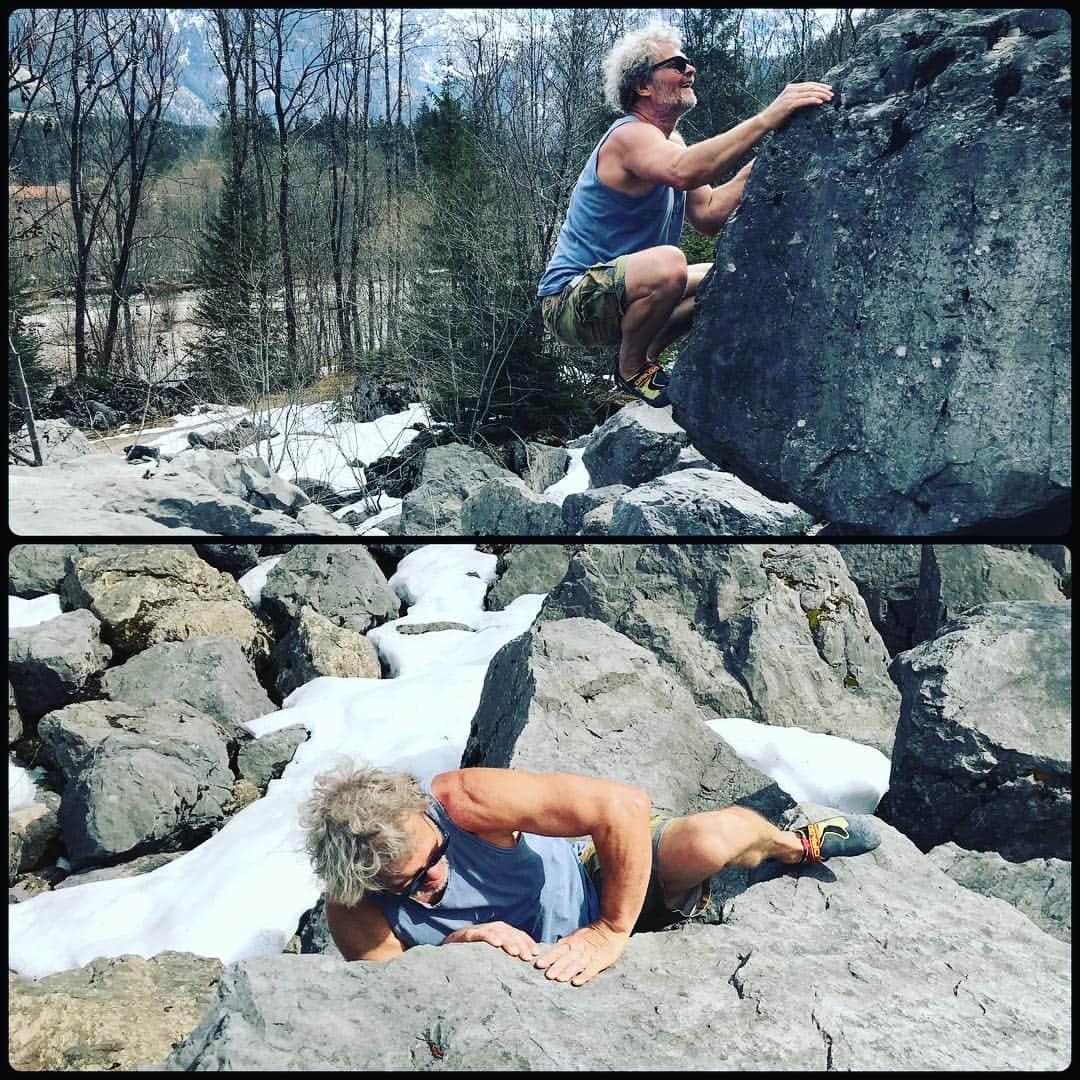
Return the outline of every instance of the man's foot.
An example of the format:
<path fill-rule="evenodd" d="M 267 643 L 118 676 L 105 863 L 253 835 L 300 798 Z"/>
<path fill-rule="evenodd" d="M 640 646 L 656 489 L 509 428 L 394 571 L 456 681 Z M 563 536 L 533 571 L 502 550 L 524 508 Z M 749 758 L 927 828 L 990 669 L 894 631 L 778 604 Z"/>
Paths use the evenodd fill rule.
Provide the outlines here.
<path fill-rule="evenodd" d="M 804 850 L 803 860 L 799 865 L 809 865 L 832 857 L 858 855 L 874 850 L 880 843 L 880 837 L 865 817 L 849 817 L 835 816 L 792 830 L 801 842 Z"/>
<path fill-rule="evenodd" d="M 623 377 L 616 366 L 615 381 L 617 388 L 642 400 L 655 407 L 663 407 L 669 404 L 667 393 L 668 376 L 661 366 L 654 362 L 649 362 L 642 369 L 629 379 Z"/>

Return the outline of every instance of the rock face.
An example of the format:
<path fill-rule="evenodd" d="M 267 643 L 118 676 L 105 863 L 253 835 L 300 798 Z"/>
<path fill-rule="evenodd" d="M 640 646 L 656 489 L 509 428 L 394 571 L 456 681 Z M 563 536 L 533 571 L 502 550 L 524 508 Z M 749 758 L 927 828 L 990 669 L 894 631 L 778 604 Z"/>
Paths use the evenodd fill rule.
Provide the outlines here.
<path fill-rule="evenodd" d="M 740 716 L 780 726 L 792 725 L 854 739 L 890 754 L 900 698 L 885 669 L 889 658 L 836 549 L 809 545 L 625 545 L 588 545 L 575 555 L 561 584 L 549 593 L 539 620 L 573 617 L 597 618 L 644 647 L 703 704 L 720 716 Z"/>
<path fill-rule="evenodd" d="M 216 570 L 197 557 L 190 548 L 178 545 L 106 546 L 76 561 L 64 582 L 62 597 L 66 608 L 88 607 L 105 625 L 105 635 L 120 655 L 126 656 L 163 641 L 185 640 L 191 637 L 227 635 L 236 639 L 249 660 L 266 654 L 269 638 L 251 610 L 246 596 L 232 577 Z"/>
<path fill-rule="evenodd" d="M 692 696 L 664 671 L 648 652 L 598 621 L 569 618 L 541 625 L 509 643 L 491 660 L 461 765 L 558 772 L 573 762 L 573 771 L 633 783 L 649 791 L 655 811 L 672 815 L 744 802 L 772 818 L 793 805 L 791 799 L 760 772 L 742 763 L 728 746 L 705 726 Z"/>
<path fill-rule="evenodd" d="M 831 105 L 798 111 L 759 154 L 739 211 L 717 244 L 715 267 L 698 293 L 699 314 L 669 385 L 675 416 L 698 448 L 771 498 L 793 501 L 827 522 L 876 534 L 913 535 L 1038 521 L 1045 531 L 1067 530 L 1071 500 L 1071 393 L 1070 262 L 1071 148 L 1070 19 L 1063 10 L 905 11 L 867 30 L 850 59 L 821 78 L 835 89 Z"/>
<path fill-rule="evenodd" d="M 167 1070 L 388 1069 L 626 1070 L 744 1069 L 801 1070 L 1063 1069 L 1070 1061 L 1071 951 L 1010 907 L 954 884 L 901 835 L 883 824 L 881 846 L 870 855 L 754 885 L 725 906 L 722 925 L 693 923 L 668 932 L 635 934 L 619 962 L 582 989 L 553 983 L 529 965 L 484 944 L 414 948 L 390 964 L 345 963 L 327 956 L 280 956 L 247 960 L 225 968 L 216 1000 L 192 1034 L 166 1059 Z M 349 1008 L 296 1007 L 296 1002 L 349 1002 Z M 934 1038 L 927 1038 L 926 1016 L 934 1016 Z"/>
<path fill-rule="evenodd" d="M 189 536 L 240 535 L 257 536 L 305 533 L 354 536 L 354 532 L 323 508 L 312 505 L 300 489 L 272 473 L 262 460 L 219 451 L 205 450 L 177 455 L 171 462 L 145 468 L 116 455 L 94 453 L 35 469 L 20 465 L 9 470 L 9 521 L 16 535 L 68 535 L 77 519 L 81 535 L 99 536 L 184 534 Z"/>
<path fill-rule="evenodd" d="M 21 713 L 32 718 L 71 702 L 85 687 L 89 680 L 103 671 L 112 656 L 112 649 L 101 640 L 101 623 L 89 610 L 80 610 L 65 613 L 38 625 L 12 630 L 9 635 L 8 675 Z"/>
<path fill-rule="evenodd" d="M 48 753 L 67 780 L 58 817 L 72 867 L 112 862 L 153 851 L 192 846 L 223 820 L 233 784 L 225 741 L 210 718 L 181 703 L 164 700 L 150 708 L 136 709 L 122 703 L 100 701 L 71 705 L 43 717 L 37 731 Z"/>
<path fill-rule="evenodd" d="M 28 1071 L 74 1071 L 131 1070 L 160 1061 L 193 1027 L 213 1000 L 222 968 L 220 960 L 167 951 L 149 959 L 131 955 L 115 958 L 100 958 L 75 971 L 63 972 L 34 981 L 9 973 L 9 1063 L 17 1069 Z"/>
<path fill-rule="evenodd" d="M 896 657 L 891 668 L 903 692 L 888 794 L 888 819 L 925 850 L 950 840 L 967 849 L 996 851 L 1011 861 L 1045 858 L 1071 859 L 1071 605 L 1018 601 L 978 606 L 948 626 L 940 636 Z"/>
<path fill-rule="evenodd" d="M 1059 859 L 1033 859 L 1018 863 L 1009 862 L 995 852 L 970 852 L 950 842 L 932 849 L 928 854 L 929 859 L 958 883 L 981 894 L 1000 898 L 1011 904 L 1048 933 L 1062 941 L 1071 942 L 1071 864 Z"/>

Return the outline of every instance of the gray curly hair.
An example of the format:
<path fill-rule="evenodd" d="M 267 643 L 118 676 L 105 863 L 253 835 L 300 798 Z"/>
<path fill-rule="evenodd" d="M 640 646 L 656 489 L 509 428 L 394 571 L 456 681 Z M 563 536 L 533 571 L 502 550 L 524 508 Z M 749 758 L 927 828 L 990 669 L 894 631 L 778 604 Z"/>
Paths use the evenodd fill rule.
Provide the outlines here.
<path fill-rule="evenodd" d="M 605 102 L 615 111 L 627 113 L 634 104 L 637 88 L 647 80 L 654 52 L 661 43 L 672 44 L 678 52 L 682 47 L 680 34 L 670 26 L 654 23 L 642 28 L 630 31 L 618 39 L 603 61 L 604 87 Z"/>
<path fill-rule="evenodd" d="M 358 903 L 367 891 L 379 888 L 381 875 L 411 851 L 412 840 L 404 829 L 404 819 L 412 812 L 424 812 L 428 806 L 428 799 L 416 778 L 408 773 L 393 772 L 369 766 L 354 767 L 349 763 L 315 777 L 313 795 L 301 806 L 300 819 L 305 832 L 305 846 L 316 874 L 323 880 L 327 897 L 349 906 Z"/>

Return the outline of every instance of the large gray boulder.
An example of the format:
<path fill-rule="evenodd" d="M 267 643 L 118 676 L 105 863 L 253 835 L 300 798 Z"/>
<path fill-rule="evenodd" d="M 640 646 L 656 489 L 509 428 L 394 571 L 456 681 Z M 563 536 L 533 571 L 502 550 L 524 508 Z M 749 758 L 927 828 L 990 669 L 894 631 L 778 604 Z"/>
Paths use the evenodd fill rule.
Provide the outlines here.
<path fill-rule="evenodd" d="M 664 474 L 630 491 L 615 502 L 608 531 L 612 536 L 798 536 L 805 535 L 813 522 L 812 517 L 793 503 L 772 500 L 749 487 L 733 474 L 705 468 L 688 468 Z"/>
<path fill-rule="evenodd" d="M 739 716 L 782 726 L 794 726 L 849 738 L 891 752 L 900 697 L 887 672 L 888 656 L 836 549 L 818 545 L 593 545 L 584 546 L 573 558 L 561 583 L 550 593 L 539 615 L 540 622 L 576 616 L 601 620 L 643 646 L 689 689 L 697 701 L 722 716 Z"/>
<path fill-rule="evenodd" d="M 291 498 L 307 500 L 299 489 L 269 472 L 264 463 L 224 452 L 200 451 L 227 459 L 227 466 L 203 462 L 190 453 L 179 454 L 171 462 L 144 468 L 113 454 L 91 454 L 39 468 L 20 466 L 9 468 L 9 523 L 15 535 L 60 536 L 71 534 L 73 521 L 77 521 L 80 535 L 99 536 L 179 535 L 184 536 L 253 536 L 309 534 L 354 536 L 353 531 L 320 507 L 315 518 L 303 514 L 311 507 L 263 508 L 268 502 L 281 507 Z"/>
<path fill-rule="evenodd" d="M 927 856 L 956 882 L 983 895 L 998 897 L 1011 904 L 1049 934 L 1065 942 L 1071 941 L 1071 863 L 1058 859 L 1032 859 L 1017 863 L 1007 861 L 995 852 L 972 852 L 950 842 L 933 848 Z"/>
<path fill-rule="evenodd" d="M 612 415 L 590 435 L 583 452 L 583 462 L 595 487 L 623 484 L 631 488 L 640 486 L 667 471 L 678 458 L 680 452 L 688 443 L 687 433 L 672 419 L 670 409 L 656 409 L 644 402 L 635 402 Z"/>
<path fill-rule="evenodd" d="M 267 653 L 270 639 L 236 580 L 200 559 L 188 545 L 105 545 L 74 563 L 62 586 L 62 602 L 66 608 L 88 608 L 104 623 L 106 636 L 120 656 L 129 656 L 161 642 L 208 636 L 233 636 L 248 659 L 256 660 Z"/>
<path fill-rule="evenodd" d="M 560 582 L 565 574 L 570 560 L 570 551 L 566 544 L 543 544 L 513 544 L 499 554 L 496 567 L 498 578 L 486 594 L 485 605 L 488 610 L 503 610 L 522 594 L 546 594 Z"/>
<path fill-rule="evenodd" d="M 259 682 L 253 667 L 233 637 L 211 637 L 194 637 L 184 641 L 159 643 L 148 648 L 106 672 L 101 681 L 104 697 L 136 706 L 151 706 L 165 697 L 183 702 L 213 718 L 231 742 L 246 738 L 241 724 L 272 712 L 277 708 Z"/>
<path fill-rule="evenodd" d="M 69 559 L 80 557 L 87 545 L 71 544 L 19 544 L 11 547 L 8 556 L 8 595 L 31 598 L 58 591 L 69 569 Z"/>
<path fill-rule="evenodd" d="M 27 718 L 35 718 L 72 701 L 105 669 L 112 656 L 112 648 L 101 639 L 102 622 L 89 611 L 79 610 L 64 613 L 37 625 L 12 629 L 9 634 L 8 675 L 20 713 Z"/>
<path fill-rule="evenodd" d="M 291 955 L 249 959 L 225 968 L 216 1000 L 193 1032 L 165 1061 L 167 1070 L 556 1070 L 617 1071 L 814 1070 L 1065 1069 L 1071 1060 L 1071 951 L 1002 901 L 980 896 L 952 882 L 896 830 L 882 824 L 882 844 L 872 854 L 759 883 L 725 905 L 722 925 L 693 923 L 669 932 L 635 934 L 617 963 L 582 989 L 552 982 L 531 966 L 483 943 L 417 947 L 387 964 L 342 961 L 328 956 Z M 297 1008 L 297 1001 L 348 1002 L 348 1008 Z M 927 1037 L 927 1017 L 933 1017 L 933 1038 Z"/>
<path fill-rule="evenodd" d="M 925 850 L 951 840 L 969 850 L 996 851 L 1012 862 L 1036 858 L 1071 859 L 1071 605 L 1013 601 L 978 606 L 946 627 L 940 636 L 896 657 L 890 669 L 902 689 L 902 702 L 885 811 L 889 820 Z"/>
<path fill-rule="evenodd" d="M 399 531 L 403 535 L 462 535 L 461 517 L 462 505 L 468 496 L 483 482 L 498 477 L 513 478 L 514 474 L 496 463 L 485 454 L 459 444 L 433 447 L 425 452 L 419 483 L 403 498 Z"/>
<path fill-rule="evenodd" d="M 563 532 L 563 517 L 561 505 L 530 488 L 523 480 L 511 474 L 482 481 L 462 502 L 460 513 L 460 531 L 463 536 L 549 536 Z"/>
<path fill-rule="evenodd" d="M 271 619 L 280 634 L 291 628 L 302 608 L 307 606 L 335 624 L 362 633 L 400 614 L 400 600 L 389 587 L 385 576 L 369 551 L 362 544 L 342 545 L 298 544 L 291 548 L 269 573 L 261 593 L 261 607 Z"/>
<path fill-rule="evenodd" d="M 1058 573 L 1046 560 L 1027 552 L 977 544 L 927 545 L 923 547 L 914 639 L 915 644 L 937 636 L 942 626 L 972 607 L 1004 600 L 1031 600 L 1045 602 L 1066 602 Z"/>
<path fill-rule="evenodd" d="M 635 784 L 650 793 L 655 811 L 672 815 L 743 802 L 774 818 L 794 802 L 765 775 L 742 762 L 725 742 L 709 729 L 693 697 L 644 649 L 602 623 L 587 619 L 567 619 L 536 626 L 503 647 L 490 663 L 462 759 L 462 767 L 481 766 L 539 771 L 571 771 Z"/>
<path fill-rule="evenodd" d="M 120 861 L 153 851 L 174 850 L 193 846 L 223 821 L 233 792 L 226 742 L 211 718 L 182 703 L 164 700 L 152 707 L 135 708 L 120 702 L 97 701 L 67 706 L 43 717 L 37 730 L 46 752 L 67 779 L 61 802 L 59 819 L 70 863 L 75 868 Z"/>
<path fill-rule="evenodd" d="M 673 415 L 699 449 L 772 498 L 794 501 L 836 528 L 899 536 L 1037 525 L 1040 532 L 1066 532 L 1071 502 L 1071 21 L 1065 10 L 916 10 L 900 12 L 863 33 L 851 58 L 827 73 L 806 73 L 833 85 L 831 104 L 797 111 L 759 153 L 738 213 L 718 241 L 714 268 L 697 294 L 698 315 L 672 374 Z"/>

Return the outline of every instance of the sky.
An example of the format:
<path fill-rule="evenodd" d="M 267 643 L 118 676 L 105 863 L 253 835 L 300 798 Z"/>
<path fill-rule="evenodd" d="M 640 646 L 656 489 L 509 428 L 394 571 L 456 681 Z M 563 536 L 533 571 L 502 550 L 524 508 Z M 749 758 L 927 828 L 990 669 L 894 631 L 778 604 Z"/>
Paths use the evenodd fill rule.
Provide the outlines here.
<path fill-rule="evenodd" d="M 527 630 L 541 608 L 543 595 L 524 594 L 502 611 L 484 611 L 483 597 L 496 576 L 496 556 L 457 544 L 424 546 L 403 558 L 389 584 L 408 607 L 406 615 L 367 632 L 390 674 L 386 679 L 320 677 L 296 689 L 277 711 L 246 724 L 256 738 L 298 723 L 310 732 L 279 780 L 271 781 L 265 796 L 232 817 L 218 833 L 167 865 L 141 876 L 89 883 L 42 894 L 9 907 L 9 967 L 32 979 L 82 966 L 98 956 L 151 955 L 170 949 L 231 961 L 281 952 L 304 913 L 322 893 L 303 850 L 297 809 L 310 793 L 314 775 L 347 761 L 410 771 L 423 779 L 459 765 L 489 661 L 504 644 Z M 741 717 L 708 722 L 739 754 L 795 797 L 854 813 L 871 813 L 888 786 L 889 762 L 878 750 L 836 737 L 760 724 Z M 9 809 L 32 798 L 32 776 L 9 759 Z M 9 609 L 25 624 L 55 615 L 51 601 L 9 599 Z M 473 628 L 417 634 L 398 634 L 401 625 L 446 620 Z M 239 581 L 255 604 L 271 563 L 266 561 Z"/>

